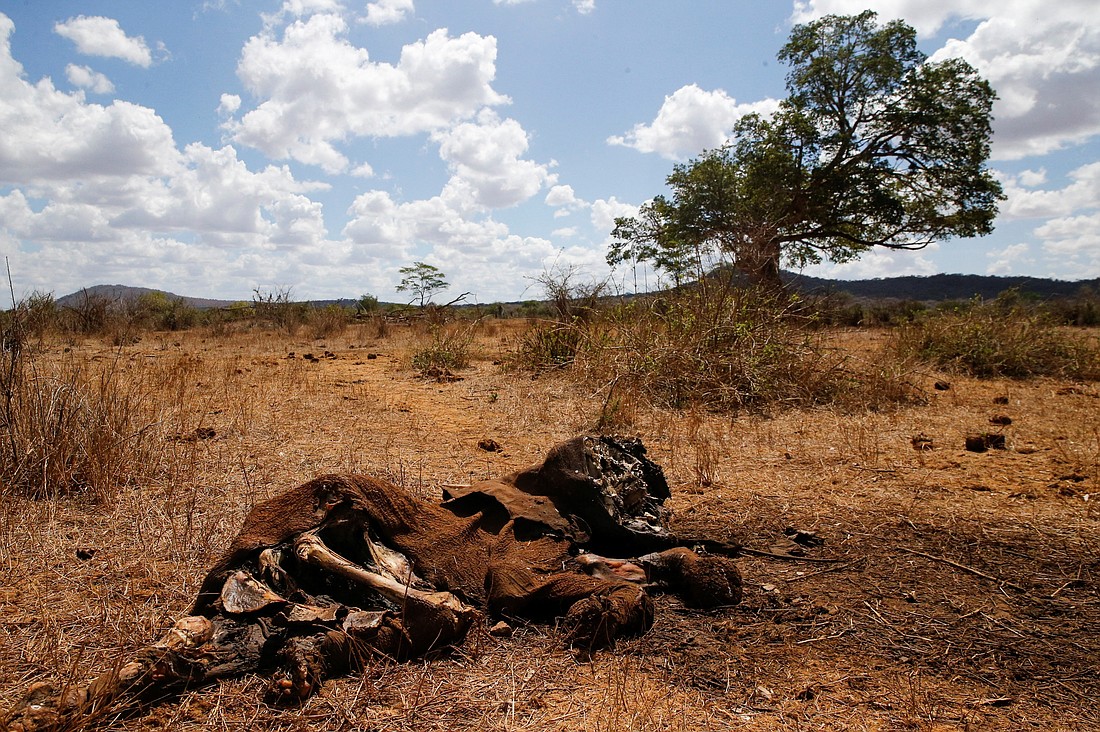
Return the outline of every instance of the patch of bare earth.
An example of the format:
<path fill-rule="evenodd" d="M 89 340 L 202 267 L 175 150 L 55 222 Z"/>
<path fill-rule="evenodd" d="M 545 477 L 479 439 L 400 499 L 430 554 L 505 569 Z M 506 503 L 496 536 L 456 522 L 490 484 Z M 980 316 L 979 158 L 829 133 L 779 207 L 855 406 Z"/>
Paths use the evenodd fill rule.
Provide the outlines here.
<path fill-rule="evenodd" d="M 1096 729 L 1100 724 L 1099 639 L 1100 385 L 1052 381 L 983 381 L 931 373 L 915 376 L 928 402 L 890 412 L 789 411 L 766 417 L 647 410 L 624 399 L 623 429 L 641 436 L 673 484 L 674 528 L 734 540 L 761 552 L 803 551 L 805 561 L 753 555 L 744 557 L 745 599 L 739 607 L 713 612 L 688 611 L 672 598 L 660 597 L 654 630 L 583 662 L 564 649 L 556 628 L 520 625 L 509 640 L 474 632 L 463 646 L 438 658 L 374 666 L 361 676 L 332 680 L 301 708 L 282 711 L 262 704 L 263 678 L 247 677 L 190 693 L 143 716 L 114 722 L 119 729 L 450 730 Z M 409 368 L 409 353 L 422 336 L 396 327 L 382 339 L 363 327 L 321 343 L 264 333 L 218 338 L 197 333 L 152 335 L 120 352 L 125 375 L 145 380 L 160 397 L 154 424 L 164 441 L 164 465 L 157 479 L 125 489 L 110 506 L 69 498 L 33 501 L 8 497 L 0 517 L 0 707 L 10 708 L 34 680 L 85 679 L 160 636 L 188 607 L 203 575 L 255 502 L 325 471 L 375 473 L 435 499 L 440 485 L 496 476 L 538 461 L 553 443 L 594 427 L 607 396 L 549 375 L 535 379 L 494 365 L 515 338 L 515 324 L 489 324 L 478 336 L 473 364 L 450 383 L 421 378 Z M 977 453 L 963 449 L 968 434 L 1004 434 L 1006 448 Z M 72 346 L 79 356 L 111 363 L 117 352 L 95 342 Z M 879 333 L 846 335 L 854 352 L 866 356 Z M 789 543 L 812 534 L 825 542 L 819 546 Z M 484 439 L 496 440 L 502 451 L 479 449 Z"/>

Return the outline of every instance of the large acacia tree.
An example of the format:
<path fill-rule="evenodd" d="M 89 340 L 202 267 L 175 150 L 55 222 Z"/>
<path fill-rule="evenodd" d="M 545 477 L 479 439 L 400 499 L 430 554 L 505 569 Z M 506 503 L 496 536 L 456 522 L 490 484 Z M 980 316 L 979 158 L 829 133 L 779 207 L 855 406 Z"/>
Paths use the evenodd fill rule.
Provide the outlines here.
<path fill-rule="evenodd" d="M 731 256 L 736 267 L 758 282 L 778 286 L 781 263 L 797 267 L 822 261 L 845 262 L 876 246 L 914 250 L 948 238 L 990 234 L 1002 190 L 987 168 L 994 89 L 960 58 L 931 63 L 916 47 L 916 31 L 900 20 L 879 25 L 872 10 L 853 16 L 830 16 L 795 27 L 777 58 L 789 66 L 786 98 L 773 116 L 748 115 L 740 121 L 729 144 L 676 167 L 666 180 L 672 196 L 659 196 L 641 207 L 638 217 L 617 219 L 608 263 L 647 260 L 678 278 L 706 252 Z"/>

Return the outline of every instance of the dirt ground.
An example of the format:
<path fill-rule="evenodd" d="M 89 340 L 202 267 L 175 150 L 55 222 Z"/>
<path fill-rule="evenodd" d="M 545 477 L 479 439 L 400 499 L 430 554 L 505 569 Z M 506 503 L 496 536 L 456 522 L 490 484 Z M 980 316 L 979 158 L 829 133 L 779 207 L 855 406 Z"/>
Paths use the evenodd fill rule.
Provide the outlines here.
<path fill-rule="evenodd" d="M 520 625 L 510 640 L 474 632 L 463 646 L 440 658 L 372 667 L 364 675 L 334 680 L 300 709 L 274 709 L 261 703 L 264 679 L 252 676 L 192 692 L 143 716 L 115 722 L 118 729 L 425 730 L 1100 730 L 1100 508 L 1100 384 L 973 379 L 932 372 L 911 374 L 926 402 L 887 412 L 844 413 L 827 408 L 735 416 L 651 410 L 628 398 L 617 415 L 621 432 L 640 435 L 671 481 L 674 528 L 776 552 L 793 529 L 813 533 L 825 543 L 806 549 L 805 561 L 743 556 L 745 600 L 735 608 L 700 613 L 660 596 L 655 628 L 587 661 L 573 657 L 554 627 Z M 34 680 L 85 680 L 157 638 L 187 609 L 203 575 L 255 502 L 323 472 L 356 471 L 383 476 L 435 500 L 442 485 L 500 475 L 538 461 L 554 442 L 593 429 L 607 394 L 554 377 L 512 373 L 498 362 L 517 337 L 514 324 L 483 325 L 472 365 L 450 383 L 419 378 L 408 363 L 419 336 L 396 326 L 383 335 L 365 325 L 321 342 L 274 334 L 154 334 L 120 350 L 95 342 L 68 344 L 68 356 L 116 367 L 150 391 L 165 458 L 158 478 L 126 489 L 111 506 L 71 497 L 48 500 L 6 499 L 0 525 L 0 708 L 10 708 Z M 837 337 L 856 357 L 872 358 L 886 334 L 862 331 Z M 1004 434 L 1005 448 L 969 453 L 963 443 L 971 433 Z M 504 451 L 488 453 L 477 445 L 488 437 Z"/>

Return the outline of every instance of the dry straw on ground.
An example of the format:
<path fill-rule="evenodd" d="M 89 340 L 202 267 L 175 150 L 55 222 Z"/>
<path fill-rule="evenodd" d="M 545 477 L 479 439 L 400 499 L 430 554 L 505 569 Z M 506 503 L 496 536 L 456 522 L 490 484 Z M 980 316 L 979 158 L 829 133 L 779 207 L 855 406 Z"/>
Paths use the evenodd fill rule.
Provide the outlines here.
<path fill-rule="evenodd" d="M 650 407 L 641 394 L 620 391 L 615 428 L 641 435 L 673 484 L 674 526 L 770 552 L 794 528 L 825 539 L 809 556 L 832 563 L 743 558 L 747 597 L 739 608 L 701 614 L 662 597 L 654 630 L 583 663 L 564 649 L 554 628 L 521 625 L 509 640 L 476 633 L 459 649 L 438 659 L 374 666 L 361 676 L 334 680 L 300 709 L 278 710 L 260 703 L 263 680 L 251 676 L 187 694 L 145 716 L 116 722 L 118 729 L 428 730 L 967 729 L 1087 729 L 1099 726 L 1097 660 L 1100 493 L 1100 384 L 1056 379 L 986 380 L 908 368 L 905 375 L 922 399 L 879 411 L 813 406 L 738 416 Z M 405 325 L 355 325 L 321 342 L 304 331 L 154 333 L 123 347 L 93 339 L 47 345 L 36 361 L 44 370 L 72 360 L 111 372 L 136 390 L 155 450 L 132 480 L 120 481 L 108 494 L 25 496 L 6 488 L 0 524 L 0 707 L 9 708 L 33 680 L 86 679 L 154 639 L 187 609 L 201 577 L 256 501 L 326 471 L 359 471 L 381 475 L 434 499 L 439 485 L 498 475 L 537 461 L 553 442 L 594 428 L 608 407 L 607 391 L 550 373 L 533 376 L 498 365 L 516 347 L 523 324 L 503 323 L 477 329 L 459 382 L 423 378 L 409 364 L 433 335 Z M 882 363 L 883 332 L 830 333 L 830 344 L 868 363 Z M 963 449 L 968 433 L 1003 431 L 1008 449 L 974 453 Z M 502 453 L 478 449 L 484 437 L 500 442 Z M 994 415 L 1010 415 L 1011 425 L 990 425 Z"/>

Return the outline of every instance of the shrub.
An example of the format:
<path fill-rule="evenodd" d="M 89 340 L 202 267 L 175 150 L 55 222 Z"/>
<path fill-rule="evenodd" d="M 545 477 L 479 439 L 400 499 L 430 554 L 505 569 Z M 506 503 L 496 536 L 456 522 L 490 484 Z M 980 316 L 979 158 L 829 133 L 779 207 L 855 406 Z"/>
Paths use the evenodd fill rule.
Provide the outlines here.
<path fill-rule="evenodd" d="M 868 375 L 852 370 L 844 357 L 823 346 L 821 330 L 813 327 L 813 312 L 797 297 L 710 282 L 655 297 L 630 299 L 579 322 L 536 325 L 522 338 L 513 361 L 525 368 L 568 367 L 572 373 L 596 385 L 615 384 L 615 393 L 660 406 L 679 408 L 698 406 L 712 410 L 766 409 L 779 405 L 803 405 L 844 402 L 874 408 L 912 393 L 902 382 L 894 389 L 883 388 L 881 375 Z"/>
<path fill-rule="evenodd" d="M 256 319 L 269 327 L 284 331 L 290 335 L 294 335 L 298 329 L 306 320 L 308 309 L 308 304 L 292 301 L 290 288 L 281 288 L 273 292 L 255 288 L 253 292 L 252 308 Z"/>
<path fill-rule="evenodd" d="M 1055 299 L 1050 305 L 1051 315 L 1060 323 L 1078 326 L 1095 326 L 1100 325 L 1100 293 L 1089 287 L 1082 287 L 1073 297 Z"/>
<path fill-rule="evenodd" d="M 531 326 L 521 337 L 518 350 L 511 360 L 517 366 L 535 371 L 551 368 L 560 368 L 573 363 L 584 332 L 583 328 L 573 324 L 548 321 L 540 321 Z"/>
<path fill-rule="evenodd" d="M 913 356 L 941 368 L 980 377 L 1026 378 L 1036 376 L 1093 379 L 1100 377 L 1100 353 L 1083 339 L 1059 327 L 1051 315 L 1040 307 L 1026 304 L 1011 291 L 985 303 L 979 297 L 965 305 L 939 311 L 900 329 L 896 334 L 894 348 L 903 357 Z"/>
<path fill-rule="evenodd" d="M 619 378 L 665 406 L 683 407 L 695 404 L 722 409 L 757 406 L 782 401 L 803 403 L 821 401 L 835 364 L 829 364 L 812 342 L 813 334 L 798 323 L 797 302 L 752 291 L 728 289 L 715 293 L 700 288 L 652 300 L 626 304 L 609 313 L 602 333 L 586 340 L 583 367 L 601 378 Z"/>
<path fill-rule="evenodd" d="M 471 346 L 473 340 L 472 325 L 461 328 L 449 328 L 442 326 L 431 326 L 428 342 L 419 347 L 413 352 L 412 367 L 425 375 L 437 377 L 468 366 Z"/>
<path fill-rule="evenodd" d="M 66 306 L 62 318 L 62 326 L 70 332 L 80 335 L 101 335 L 109 331 L 115 318 L 115 304 L 112 299 L 102 294 L 82 290 L 81 294 L 76 298 L 74 304 Z"/>
<path fill-rule="evenodd" d="M 150 434 L 152 420 L 146 420 L 148 392 L 122 379 L 122 369 L 114 365 L 93 376 L 72 355 L 50 362 L 41 350 L 28 342 L 20 317 L 8 321 L 3 336 L 0 414 L 0 477 L 4 491 L 31 497 L 49 497 L 84 492 L 101 501 L 112 501 L 121 487 L 154 470 L 156 442 Z"/>
<path fill-rule="evenodd" d="M 135 320 L 139 323 L 157 330 L 177 331 L 191 328 L 198 324 L 200 317 L 199 311 L 182 298 L 169 296 L 161 291 L 142 294 L 136 301 Z"/>
<path fill-rule="evenodd" d="M 316 308 L 309 311 L 306 321 L 311 338 L 319 340 L 341 335 L 346 331 L 350 320 L 350 315 L 346 309 L 336 304 L 331 304 L 321 308 Z"/>

